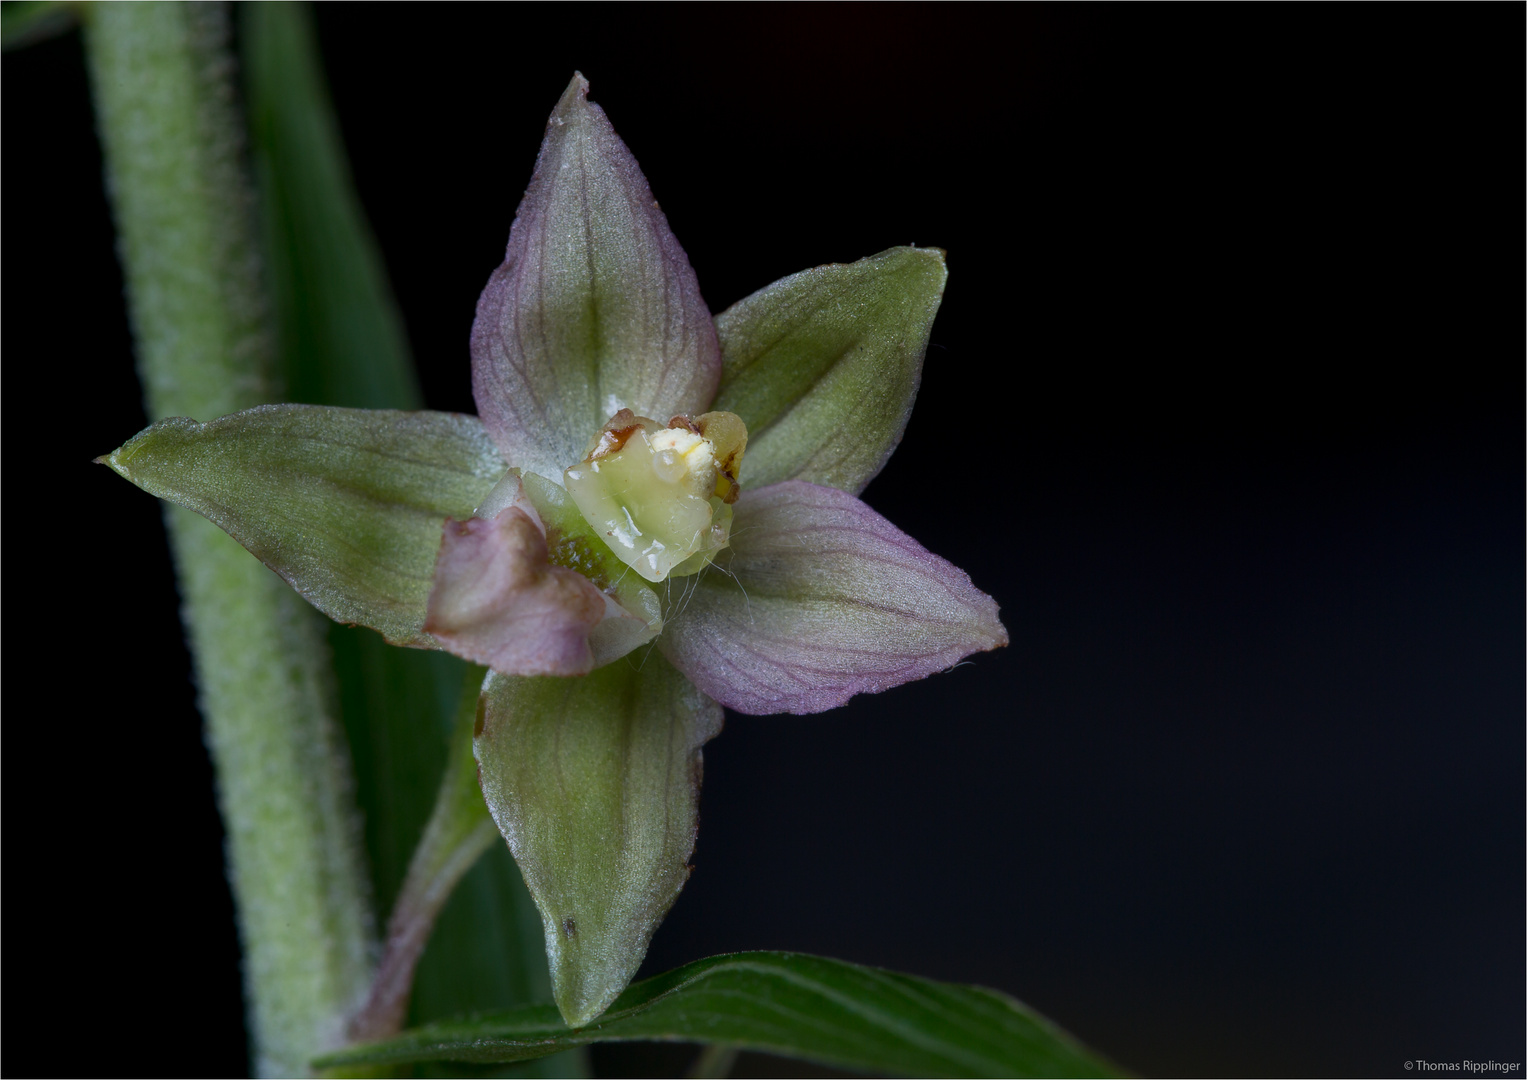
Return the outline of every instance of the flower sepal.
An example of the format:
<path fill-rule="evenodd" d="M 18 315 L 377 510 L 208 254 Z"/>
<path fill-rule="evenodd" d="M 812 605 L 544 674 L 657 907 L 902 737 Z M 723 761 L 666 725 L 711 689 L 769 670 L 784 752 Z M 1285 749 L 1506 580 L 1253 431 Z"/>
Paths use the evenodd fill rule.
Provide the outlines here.
<path fill-rule="evenodd" d="M 261 406 L 204 423 L 181 417 L 161 420 L 99 460 L 140 488 L 208 517 L 332 619 L 376 629 L 391 643 L 426 648 L 439 647 L 423 629 L 444 522 L 449 517 L 468 518 L 506 470 L 504 462 L 477 418 L 460 414 L 351 409 L 285 404 Z"/>
<path fill-rule="evenodd" d="M 686 882 L 697 829 L 702 744 L 721 730 L 722 710 L 655 652 L 641 664 L 615 663 L 580 679 L 526 678 L 490 674 L 481 695 L 474 744 L 484 798 L 517 863 L 541 915 L 556 1004 L 570 1027 L 582 1027 L 598 1017 L 636 974 L 652 934 Z"/>
<path fill-rule="evenodd" d="M 903 436 L 919 384 L 931 327 L 939 307 L 947 274 L 943 252 L 936 248 L 897 247 L 849 264 L 822 265 L 778 280 L 731 306 L 716 317 L 723 367 L 720 389 L 711 407 L 741 415 L 751 431 L 747 485 L 754 489 L 785 480 L 802 480 L 858 494 L 880 470 Z"/>
<path fill-rule="evenodd" d="M 796 480 L 745 492 L 738 503 L 733 541 L 712 572 L 701 576 L 676 604 L 658 647 L 702 690 L 736 711 L 753 714 L 819 712 L 842 705 L 854 694 L 880 691 L 949 668 L 973 652 L 1003 647 L 1009 641 L 994 599 L 977 589 L 963 571 L 927 550 L 857 498 L 838 490 Z"/>
<path fill-rule="evenodd" d="M 471 338 L 474 396 L 485 425 L 510 464 L 558 481 L 563 469 L 579 460 L 590 435 L 622 408 L 657 418 L 703 411 L 714 396 L 721 368 L 715 326 L 690 264 L 631 153 L 599 106 L 587 101 L 589 82 L 576 74 L 551 114 L 530 184 L 516 213 L 503 264 L 493 273 L 479 301 Z"/>

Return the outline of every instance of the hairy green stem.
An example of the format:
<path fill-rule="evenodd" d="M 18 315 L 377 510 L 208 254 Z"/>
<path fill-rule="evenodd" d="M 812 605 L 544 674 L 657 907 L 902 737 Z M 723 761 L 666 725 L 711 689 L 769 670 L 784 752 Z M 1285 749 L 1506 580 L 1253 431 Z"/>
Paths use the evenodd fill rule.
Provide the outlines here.
<path fill-rule="evenodd" d="M 258 1074 L 304 1075 L 314 1054 L 340 1043 L 346 1016 L 362 998 L 369 982 L 370 911 L 344 738 L 334 718 L 334 693 L 322 623 L 290 589 L 209 522 L 173 506 L 166 511 L 209 746 L 217 771 L 219 800 L 228 837 L 227 854 L 243 946 L 245 991 Z M 125 4 L 95 5 L 85 12 L 87 51 L 142 380 L 151 419 L 181 414 L 205 420 L 275 399 L 249 189 L 241 166 L 242 140 L 228 41 L 228 12 L 222 5 Z"/>
<path fill-rule="evenodd" d="M 472 745 L 484 668 L 472 667 L 466 675 L 446 769 L 430 819 L 414 855 L 389 922 L 385 949 L 367 1003 L 351 1022 L 348 1035 L 356 1041 L 371 1041 L 399 1033 L 407 1013 L 415 970 L 439 913 L 460 880 L 499 836 L 479 787 Z"/>

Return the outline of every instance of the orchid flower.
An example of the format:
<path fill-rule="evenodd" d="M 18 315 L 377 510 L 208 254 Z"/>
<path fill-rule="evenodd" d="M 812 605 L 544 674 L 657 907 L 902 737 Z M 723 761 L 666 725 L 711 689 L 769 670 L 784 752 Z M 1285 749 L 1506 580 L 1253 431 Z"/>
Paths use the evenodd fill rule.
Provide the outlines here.
<path fill-rule="evenodd" d="M 556 1001 L 571 1026 L 598 1016 L 633 977 L 654 931 L 687 879 L 696 831 L 702 745 L 720 730 L 723 706 L 744 714 L 813 713 L 950 667 L 969 654 L 1007 644 L 996 606 L 962 571 L 920 546 L 857 498 L 902 437 L 946 275 L 942 251 L 900 247 L 849 265 L 824 266 L 780 280 L 712 318 L 690 266 L 634 159 L 577 75 L 555 108 L 501 265 L 482 294 L 470 342 L 478 417 L 271 404 L 201 424 L 181 417 L 158 422 L 103 460 L 136 485 L 208 516 L 332 618 L 377 629 L 394 645 L 445 649 L 490 667 L 479 699 L 474 746 L 482 792 L 541 912 Z"/>

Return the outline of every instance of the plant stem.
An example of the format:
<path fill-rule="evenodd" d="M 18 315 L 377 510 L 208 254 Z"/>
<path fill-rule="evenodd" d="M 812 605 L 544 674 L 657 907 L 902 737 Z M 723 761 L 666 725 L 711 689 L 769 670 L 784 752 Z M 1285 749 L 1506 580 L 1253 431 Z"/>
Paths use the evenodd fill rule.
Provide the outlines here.
<path fill-rule="evenodd" d="M 479 788 L 472 744 L 484 668 L 472 667 L 466 675 L 446 769 L 431 818 L 416 850 L 389 922 L 386 946 L 368 1000 L 349 1026 L 350 1039 L 368 1042 L 398 1033 L 406 1017 L 415 969 L 440 911 L 461 878 L 499 836 Z"/>
<path fill-rule="evenodd" d="M 333 690 L 322 624 L 289 588 L 206 520 L 172 506 L 165 511 L 225 827 L 230 878 L 240 919 L 246 997 L 257 1074 L 304 1076 L 315 1053 L 341 1043 L 345 1016 L 366 991 L 371 923 L 346 748 L 333 716 Z M 142 381 L 151 419 L 182 414 L 205 420 L 275 399 L 248 186 L 241 165 L 242 129 L 235 106 L 227 11 L 222 5 L 94 4 L 85 13 L 87 52 Z"/>

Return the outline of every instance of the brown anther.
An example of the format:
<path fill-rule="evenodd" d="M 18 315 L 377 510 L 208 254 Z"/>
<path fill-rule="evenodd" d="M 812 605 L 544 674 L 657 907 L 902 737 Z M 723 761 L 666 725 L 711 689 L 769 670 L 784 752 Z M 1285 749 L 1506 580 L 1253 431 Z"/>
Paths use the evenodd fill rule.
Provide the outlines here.
<path fill-rule="evenodd" d="M 724 470 L 718 470 L 717 477 L 716 494 L 720 496 L 725 504 L 734 504 L 740 495 L 741 489 L 735 477 L 731 472 Z"/>
<path fill-rule="evenodd" d="M 609 420 L 600 433 L 598 444 L 590 454 L 587 460 L 594 461 L 620 451 L 632 434 L 640 428 L 637 418 L 630 409 L 622 409 Z"/>
<path fill-rule="evenodd" d="M 671 417 L 667 426 L 671 429 L 683 429 L 695 434 L 702 434 L 700 428 L 687 416 L 682 414 Z"/>

